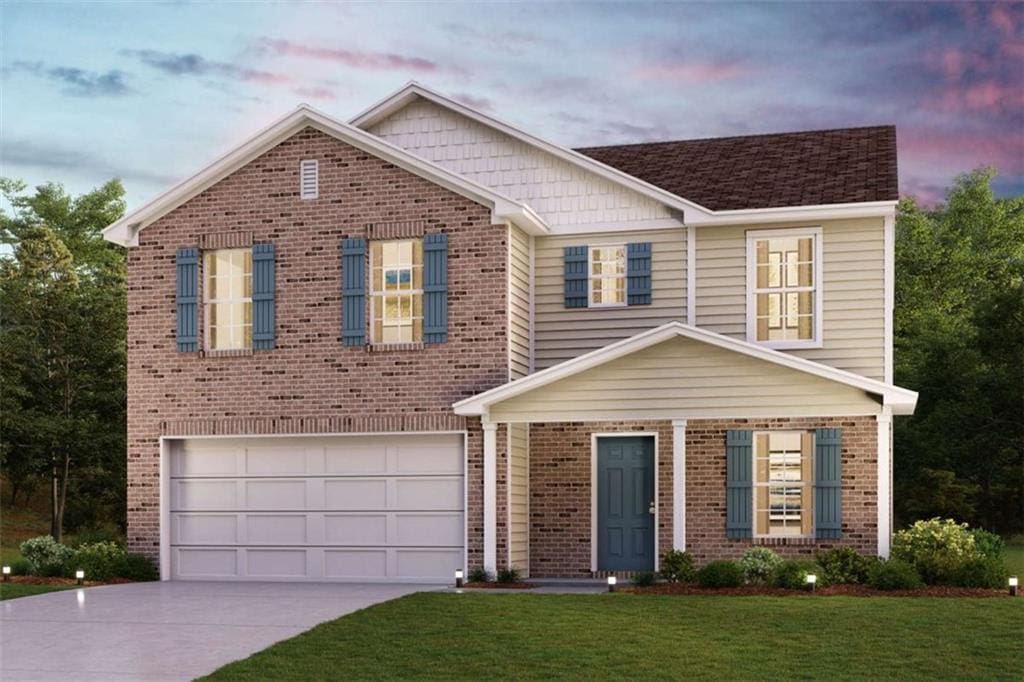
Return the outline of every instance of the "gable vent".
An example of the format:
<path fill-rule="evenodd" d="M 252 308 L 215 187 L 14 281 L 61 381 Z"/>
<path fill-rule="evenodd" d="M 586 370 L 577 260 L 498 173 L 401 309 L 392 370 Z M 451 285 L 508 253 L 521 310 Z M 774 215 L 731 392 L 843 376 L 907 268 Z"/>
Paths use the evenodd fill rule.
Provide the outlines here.
<path fill-rule="evenodd" d="M 318 160 L 303 160 L 300 164 L 300 195 L 302 199 L 316 199 L 318 196 Z"/>

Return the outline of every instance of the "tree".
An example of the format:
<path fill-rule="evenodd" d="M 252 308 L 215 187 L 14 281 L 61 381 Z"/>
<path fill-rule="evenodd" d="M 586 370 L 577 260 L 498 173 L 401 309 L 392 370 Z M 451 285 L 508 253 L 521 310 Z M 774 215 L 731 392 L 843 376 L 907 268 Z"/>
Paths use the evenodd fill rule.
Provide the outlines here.
<path fill-rule="evenodd" d="M 902 523 L 935 515 L 952 516 L 1005 533 L 1024 531 L 1024 197 L 996 200 L 990 187 L 995 172 L 986 168 L 958 177 L 945 204 L 927 212 L 910 200 L 901 201 L 897 223 L 896 247 L 895 382 L 921 392 L 915 416 L 896 420 L 895 496 L 897 520 Z"/>
<path fill-rule="evenodd" d="M 0 263 L 0 379 L 4 383 L 0 393 L 0 454 L 13 497 L 48 474 L 52 482 L 52 534 L 59 539 L 69 514 L 75 526 L 98 520 L 96 515 L 123 517 L 124 499 L 125 399 L 125 287 L 123 253 L 102 239 L 100 230 L 123 213 L 123 189 L 117 180 L 78 198 L 70 198 L 58 184 L 41 185 L 33 196 L 24 196 L 24 184 L 3 179 L 0 188 L 14 212 L 0 215 L 0 239 L 13 249 Z"/>

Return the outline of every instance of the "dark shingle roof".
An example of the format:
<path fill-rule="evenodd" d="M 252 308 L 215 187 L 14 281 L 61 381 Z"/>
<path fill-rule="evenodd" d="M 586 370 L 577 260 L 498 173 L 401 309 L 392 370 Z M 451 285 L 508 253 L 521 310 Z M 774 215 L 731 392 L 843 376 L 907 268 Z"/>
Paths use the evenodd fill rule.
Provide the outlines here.
<path fill-rule="evenodd" d="M 898 198 L 896 136 L 893 125 L 828 130 L 581 148 L 576 151 L 712 210 L 728 210 L 894 200 Z"/>

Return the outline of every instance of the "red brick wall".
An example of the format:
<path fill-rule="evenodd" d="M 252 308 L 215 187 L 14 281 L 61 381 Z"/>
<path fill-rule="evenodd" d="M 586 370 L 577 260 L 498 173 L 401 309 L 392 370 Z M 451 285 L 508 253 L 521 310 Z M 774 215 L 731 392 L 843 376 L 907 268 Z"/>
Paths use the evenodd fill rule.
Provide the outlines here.
<path fill-rule="evenodd" d="M 732 540 L 725 536 L 725 432 L 730 429 L 806 429 L 824 427 L 843 429 L 843 486 L 842 495 L 843 531 L 841 540 L 817 543 L 772 545 L 772 549 L 784 555 L 810 554 L 819 549 L 844 544 L 870 555 L 877 551 L 877 517 L 876 494 L 877 466 L 877 426 L 872 417 L 843 418 L 722 420 L 691 420 L 687 425 L 686 470 L 686 546 L 700 565 L 714 559 L 736 558 L 754 544 L 754 540 Z M 652 430 L 658 432 L 658 531 L 659 553 L 672 547 L 672 429 L 670 421 L 608 422 L 533 424 L 530 435 L 530 568 L 532 577 L 568 577 L 590 575 L 591 561 L 591 433 Z"/>
<path fill-rule="evenodd" d="M 435 423 L 439 429 L 460 428 L 464 422 L 451 415 L 450 404 L 508 380 L 505 288 L 487 283 L 505 283 L 507 229 L 491 225 L 490 210 L 313 129 L 305 129 L 140 232 L 140 245 L 128 251 L 128 538 L 131 548 L 156 557 L 158 546 L 158 437 L 170 433 L 322 433 L 326 423 L 332 430 L 418 430 Z M 366 236 L 369 224 L 421 222 L 423 231 L 449 233 L 449 342 L 412 350 L 379 352 L 340 345 L 340 240 L 346 237 Z M 224 232 L 252 233 L 252 240 L 274 242 L 277 255 L 276 290 L 277 349 L 245 355 L 209 357 L 175 351 L 175 254 L 177 247 L 192 246 Z M 316 201 L 298 198 L 298 163 L 305 158 L 319 159 L 320 191 Z M 470 474 L 479 463 L 479 431 L 470 433 Z"/>

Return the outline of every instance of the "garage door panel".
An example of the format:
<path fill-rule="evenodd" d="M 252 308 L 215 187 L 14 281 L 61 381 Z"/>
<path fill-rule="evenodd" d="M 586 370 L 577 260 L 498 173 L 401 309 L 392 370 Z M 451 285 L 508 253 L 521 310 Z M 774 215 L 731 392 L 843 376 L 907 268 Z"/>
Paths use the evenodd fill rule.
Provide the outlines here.
<path fill-rule="evenodd" d="M 462 547 L 464 527 L 462 513 L 438 514 L 416 513 L 397 513 L 395 517 L 395 530 L 392 544 L 414 546 L 419 545 L 449 547 Z"/>
<path fill-rule="evenodd" d="M 238 516 L 234 514 L 207 514 L 175 513 L 171 517 L 172 529 L 171 542 L 175 544 L 192 545 L 198 544 L 223 545 L 232 545 L 239 542 L 238 525 Z"/>
<path fill-rule="evenodd" d="M 177 548 L 173 553 L 172 561 L 176 576 L 188 578 L 232 578 L 238 576 L 238 549 Z"/>
<path fill-rule="evenodd" d="M 399 510 L 453 510 L 453 503 L 458 508 L 462 508 L 462 479 L 458 477 L 424 477 L 422 478 L 400 478 L 394 480 L 395 494 L 395 501 L 391 508 Z"/>
<path fill-rule="evenodd" d="M 384 510 L 388 508 L 388 479 L 329 479 L 324 482 L 324 508 L 342 511 L 373 510 Z"/>
<path fill-rule="evenodd" d="M 362 440 L 356 443 L 324 448 L 324 472 L 329 475 L 351 475 L 384 474 L 388 473 L 388 445 L 381 443 L 373 443 Z"/>
<path fill-rule="evenodd" d="M 442 576 L 447 577 L 453 575 L 454 571 L 462 565 L 462 555 L 461 550 L 435 550 L 399 549 L 395 552 L 396 563 L 395 578 L 414 579 Z"/>
<path fill-rule="evenodd" d="M 307 451 L 303 448 L 290 448 L 286 446 L 272 446 L 270 447 L 247 447 L 245 454 L 245 475 L 250 476 L 265 476 L 269 475 L 286 476 L 302 476 L 312 473 L 307 465 Z"/>
<path fill-rule="evenodd" d="M 324 521 L 325 544 L 336 545 L 383 545 L 388 544 L 388 514 L 360 514 L 356 515 L 338 514 L 325 514 Z"/>
<path fill-rule="evenodd" d="M 296 510 L 304 509 L 307 505 L 307 481 L 302 479 L 268 480 L 251 479 L 245 481 L 246 497 L 246 510 L 275 510 L 279 509 Z"/>
<path fill-rule="evenodd" d="M 251 577 L 303 578 L 308 576 L 307 563 L 307 549 L 253 549 L 245 549 L 246 561 L 246 576 Z"/>
<path fill-rule="evenodd" d="M 304 545 L 314 540 L 308 536 L 308 522 L 306 514 L 282 515 L 261 515 L 245 515 L 245 542 L 253 544 L 290 545 Z"/>
<path fill-rule="evenodd" d="M 172 476 L 199 476 L 236 475 L 238 465 L 238 447 L 216 447 L 199 449 L 184 448 L 174 454 L 172 466 Z"/>
<path fill-rule="evenodd" d="M 339 549 L 337 550 L 324 550 L 324 578 L 367 579 L 371 580 L 388 578 L 388 551 L 384 549 Z"/>
<path fill-rule="evenodd" d="M 401 446 L 397 448 L 395 469 L 393 473 L 402 474 L 461 474 L 463 469 L 463 456 L 460 449 L 454 450 L 448 445 L 439 446 Z"/>
<path fill-rule="evenodd" d="M 206 480 L 202 479 L 181 479 L 172 481 L 173 498 L 174 508 L 180 510 L 230 510 L 237 509 L 239 505 L 238 485 L 236 481 L 229 479 Z"/>

